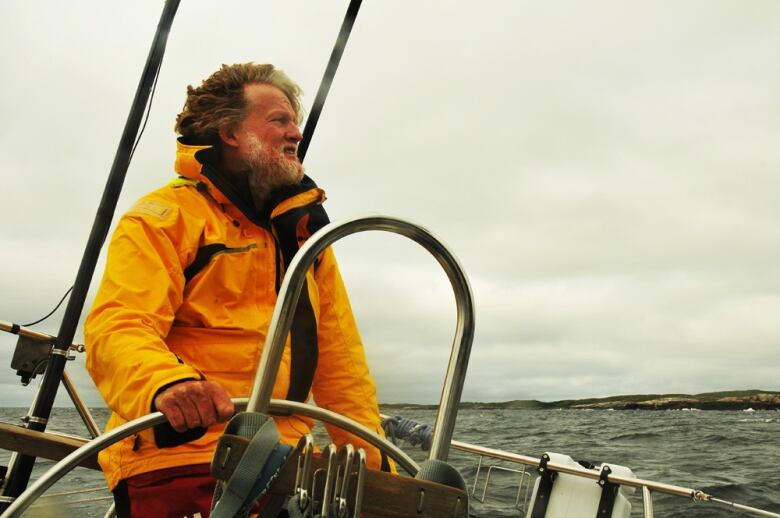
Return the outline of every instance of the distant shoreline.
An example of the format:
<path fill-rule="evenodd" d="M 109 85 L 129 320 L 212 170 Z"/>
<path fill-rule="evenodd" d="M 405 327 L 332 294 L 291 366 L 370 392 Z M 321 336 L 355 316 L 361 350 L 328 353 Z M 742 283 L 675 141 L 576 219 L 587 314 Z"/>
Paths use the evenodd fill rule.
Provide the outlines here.
<path fill-rule="evenodd" d="M 482 410 L 521 409 L 530 410 L 566 409 L 589 410 L 597 409 L 606 410 L 762 410 L 780 410 L 780 392 L 756 389 L 748 390 L 712 392 L 697 394 L 660 394 L 622 395 L 599 398 L 591 398 L 550 401 L 528 400 L 515 400 L 499 402 L 461 402 L 458 408 Z M 393 409 L 437 409 L 439 404 L 399 403 L 379 403 L 383 411 Z M 18 408 L 23 409 L 27 407 L 12 405 L 0 408 L 9 409 Z M 92 409 L 108 408 L 102 405 L 89 405 Z M 72 405 L 58 405 L 54 408 L 72 408 Z"/>
<path fill-rule="evenodd" d="M 659 394 L 629 395 L 546 402 L 535 400 L 516 400 L 501 402 L 461 402 L 458 408 L 491 410 L 504 409 L 570 409 L 657 410 L 750 410 L 780 410 L 780 392 L 754 389 L 750 390 L 714 392 L 691 395 L 687 394 Z M 384 403 L 379 405 L 384 409 L 403 408 L 435 409 L 439 405 L 429 404 Z"/>

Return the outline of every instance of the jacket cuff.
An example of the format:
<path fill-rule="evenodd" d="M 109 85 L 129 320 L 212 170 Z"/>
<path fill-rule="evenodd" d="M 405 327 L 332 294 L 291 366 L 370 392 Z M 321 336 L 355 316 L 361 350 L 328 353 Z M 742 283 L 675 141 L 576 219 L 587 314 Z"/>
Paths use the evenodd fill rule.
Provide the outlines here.
<path fill-rule="evenodd" d="M 170 423 L 167 422 L 154 426 L 153 429 L 155 443 L 158 448 L 169 448 L 179 446 L 188 442 L 193 441 L 202 437 L 206 434 L 207 429 L 199 427 L 187 430 L 184 432 L 178 432 L 171 427 Z"/>

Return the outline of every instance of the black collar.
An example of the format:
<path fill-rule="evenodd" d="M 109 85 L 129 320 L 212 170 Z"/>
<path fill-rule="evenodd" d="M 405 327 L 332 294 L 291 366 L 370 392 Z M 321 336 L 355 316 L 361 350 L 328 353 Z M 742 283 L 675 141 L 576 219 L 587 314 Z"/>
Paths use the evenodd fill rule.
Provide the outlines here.
<path fill-rule="evenodd" d="M 297 185 L 284 186 L 270 192 L 268 201 L 264 207 L 256 207 L 252 198 L 248 178 L 225 173 L 218 165 L 220 155 L 219 144 L 210 146 L 195 153 L 195 159 L 202 164 L 202 174 L 212 182 L 214 186 L 254 224 L 268 228 L 270 227 L 270 216 L 274 208 L 283 201 L 301 193 L 317 187 L 316 183 L 309 177 L 305 175 Z"/>

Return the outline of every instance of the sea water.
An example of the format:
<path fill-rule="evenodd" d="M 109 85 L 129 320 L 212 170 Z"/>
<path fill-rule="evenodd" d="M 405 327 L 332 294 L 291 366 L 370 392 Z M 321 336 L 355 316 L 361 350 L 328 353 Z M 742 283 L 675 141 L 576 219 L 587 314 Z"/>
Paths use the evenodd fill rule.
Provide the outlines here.
<path fill-rule="evenodd" d="M 557 452 L 592 464 L 611 463 L 630 467 L 638 478 L 700 490 L 719 498 L 780 513 L 780 411 L 680 411 L 538 410 L 464 410 L 459 411 L 454 438 L 460 441 L 537 457 L 546 452 Z M 111 501 L 100 472 L 77 467 L 48 491 L 25 515 L 37 517 L 58 516 L 103 517 Z M 520 475 L 513 471 L 493 469 L 484 502 L 479 501 L 483 493 L 487 462 L 485 460 L 476 489 L 476 497 L 471 497 L 471 515 L 479 517 L 525 516 L 524 512 L 514 507 Z M 653 500 L 655 516 L 703 518 L 752 516 L 743 512 L 656 493 Z M 86 430 L 74 408 L 56 408 L 50 420 L 49 429 L 86 436 Z M 449 459 L 464 475 L 470 491 L 473 487 L 479 458 L 452 449 Z M 382 410 L 389 415 L 399 415 L 423 423 L 434 423 L 435 410 L 395 407 Z M 14 424 L 25 414 L 25 409 L 0 409 L 0 420 Z M 631 499 L 634 517 L 643 517 L 641 492 L 637 491 Z M 53 465 L 52 461 L 38 460 L 33 474 L 34 478 Z M 418 448 L 402 445 L 411 456 L 420 462 L 427 454 Z M 109 414 L 104 408 L 92 411 L 101 426 Z M 500 463 L 504 467 L 513 470 L 522 466 Z M 9 454 L 1 451 L 3 464 L 7 463 Z"/>

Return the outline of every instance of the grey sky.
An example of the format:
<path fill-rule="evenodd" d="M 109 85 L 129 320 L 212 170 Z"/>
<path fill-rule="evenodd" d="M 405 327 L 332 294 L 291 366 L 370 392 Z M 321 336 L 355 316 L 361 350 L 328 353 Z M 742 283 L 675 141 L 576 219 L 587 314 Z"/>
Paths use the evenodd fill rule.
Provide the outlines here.
<path fill-rule="evenodd" d="M 443 239 L 459 257 L 471 281 L 477 308 L 477 332 L 464 394 L 465 400 L 559 399 L 641 392 L 686 392 L 754 388 L 780 390 L 780 238 L 776 229 L 780 208 L 780 71 L 780 3 L 774 1 L 530 2 L 410 1 L 364 2 L 307 158 L 307 170 L 328 193 L 327 209 L 334 221 L 362 213 L 384 213 L 418 221 Z M 162 2 L 0 2 L 0 121 L 0 171 L 5 196 L 0 207 L 1 320 L 26 324 L 48 312 L 72 283 L 162 7 Z M 310 107 L 348 2 L 224 2 L 186 1 L 181 4 L 171 34 L 147 128 L 129 172 L 118 211 L 170 178 L 174 147 L 173 121 L 182 104 L 186 85 L 197 83 L 225 62 L 272 62 L 284 68 L 305 90 L 304 104 Z M 357 235 L 335 245 L 383 402 L 432 402 L 438 398 L 454 329 L 454 302 L 444 274 L 423 249 L 394 235 Z M 0 375 L 0 406 L 28 405 L 35 387 L 22 388 L 10 368 Z M 92 405 L 100 400 L 78 359 L 69 370 Z M 0 336 L 0 361 L 9 364 L 15 337 Z M 60 313 L 35 329 L 56 333 Z"/>

